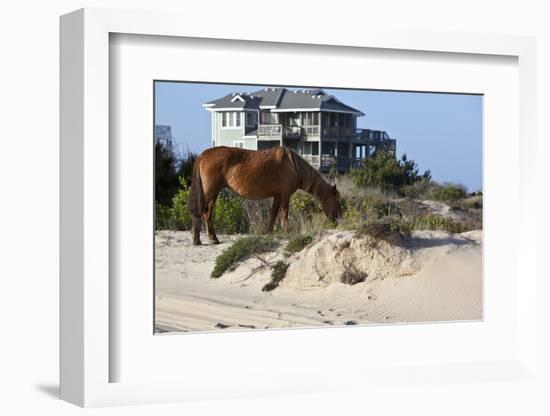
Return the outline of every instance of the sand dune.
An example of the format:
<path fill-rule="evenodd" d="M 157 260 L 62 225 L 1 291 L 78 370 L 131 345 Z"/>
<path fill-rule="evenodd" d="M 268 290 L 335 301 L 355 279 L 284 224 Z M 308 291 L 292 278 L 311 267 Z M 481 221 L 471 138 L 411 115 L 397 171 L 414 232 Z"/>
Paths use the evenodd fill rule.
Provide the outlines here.
<path fill-rule="evenodd" d="M 235 240 L 235 236 L 222 236 L 220 245 L 192 246 L 189 232 L 162 231 L 156 234 L 156 327 L 159 332 L 235 330 L 383 323 L 464 320 L 482 319 L 482 268 L 481 232 L 477 231 L 455 235 L 430 231 L 417 232 L 401 246 L 393 246 L 383 242 L 374 246 L 365 239 L 355 239 L 351 232 L 331 232 L 299 253 L 288 259 L 291 265 L 284 280 L 279 287 L 271 292 L 262 292 L 262 287 L 270 281 L 270 268 L 265 266 L 283 258 L 282 248 L 272 253 L 246 260 L 234 270 L 217 279 L 209 278 L 216 257 Z M 366 272 L 366 281 L 352 285 L 340 283 L 343 270 L 350 269 Z"/>

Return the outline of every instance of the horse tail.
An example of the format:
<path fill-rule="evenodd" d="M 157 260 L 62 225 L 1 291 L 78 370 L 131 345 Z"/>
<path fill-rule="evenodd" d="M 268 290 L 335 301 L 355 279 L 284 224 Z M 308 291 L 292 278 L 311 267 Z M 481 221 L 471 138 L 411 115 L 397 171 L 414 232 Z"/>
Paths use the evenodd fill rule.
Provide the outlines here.
<path fill-rule="evenodd" d="M 188 198 L 188 204 L 191 214 L 196 217 L 200 217 L 204 211 L 205 201 L 199 167 L 200 163 L 200 158 L 197 158 L 194 164 L 193 169 L 191 188 Z"/>

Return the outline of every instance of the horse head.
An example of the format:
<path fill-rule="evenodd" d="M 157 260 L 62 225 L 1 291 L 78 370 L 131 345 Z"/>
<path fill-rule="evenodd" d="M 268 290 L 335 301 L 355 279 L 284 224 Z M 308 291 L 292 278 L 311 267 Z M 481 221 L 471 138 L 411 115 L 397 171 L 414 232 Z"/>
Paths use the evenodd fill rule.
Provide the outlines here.
<path fill-rule="evenodd" d="M 325 194 L 322 199 L 321 204 L 322 209 L 325 214 L 332 222 L 336 223 L 341 217 L 342 211 L 340 195 L 335 185 L 329 185 L 330 189 Z"/>

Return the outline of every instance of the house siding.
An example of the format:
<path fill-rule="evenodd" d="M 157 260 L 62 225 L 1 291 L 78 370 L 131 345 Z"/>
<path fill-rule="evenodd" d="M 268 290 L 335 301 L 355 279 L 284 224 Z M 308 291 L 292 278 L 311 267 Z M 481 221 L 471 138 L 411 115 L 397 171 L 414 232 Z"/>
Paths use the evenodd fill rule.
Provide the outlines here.
<path fill-rule="evenodd" d="M 244 139 L 244 148 L 248 150 L 258 150 L 257 147 L 257 140 L 253 138 L 251 139 Z"/>
<path fill-rule="evenodd" d="M 243 113 L 241 112 L 238 114 L 241 119 L 241 126 L 238 128 L 222 128 L 221 125 L 221 113 L 216 113 L 217 127 L 218 136 L 216 142 L 216 146 L 233 146 L 235 141 L 242 141 L 244 133 Z"/>

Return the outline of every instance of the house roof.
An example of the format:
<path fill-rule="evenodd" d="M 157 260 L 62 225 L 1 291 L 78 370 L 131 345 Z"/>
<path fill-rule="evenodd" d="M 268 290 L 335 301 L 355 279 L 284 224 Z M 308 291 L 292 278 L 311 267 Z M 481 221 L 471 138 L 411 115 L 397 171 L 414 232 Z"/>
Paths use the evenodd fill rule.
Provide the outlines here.
<path fill-rule="evenodd" d="M 301 89 L 293 90 L 279 87 L 277 88 L 267 88 L 254 92 L 233 93 L 221 98 L 204 104 L 204 107 L 211 111 L 220 111 L 224 109 L 258 110 L 259 109 L 269 109 L 276 112 L 293 111 L 328 111 L 353 113 L 359 116 L 365 115 L 364 113 L 354 108 L 343 103 L 335 97 L 326 93 L 321 89 Z"/>

